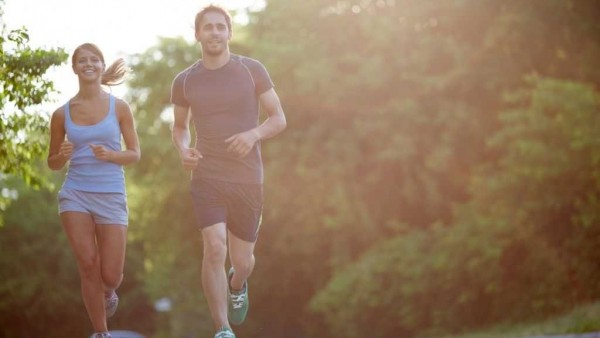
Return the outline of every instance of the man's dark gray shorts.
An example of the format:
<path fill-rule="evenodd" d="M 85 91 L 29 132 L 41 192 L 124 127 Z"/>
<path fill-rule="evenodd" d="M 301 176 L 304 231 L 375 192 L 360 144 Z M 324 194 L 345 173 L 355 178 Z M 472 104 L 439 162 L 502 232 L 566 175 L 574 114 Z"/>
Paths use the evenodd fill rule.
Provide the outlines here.
<path fill-rule="evenodd" d="M 228 229 L 232 234 L 241 239 L 250 242 L 256 242 L 260 226 L 263 203 L 263 184 L 252 184 L 234 183 L 202 178 L 194 178 L 191 182 L 190 188 L 193 206 L 196 216 L 198 225 L 201 229 L 219 223 L 225 223 Z"/>

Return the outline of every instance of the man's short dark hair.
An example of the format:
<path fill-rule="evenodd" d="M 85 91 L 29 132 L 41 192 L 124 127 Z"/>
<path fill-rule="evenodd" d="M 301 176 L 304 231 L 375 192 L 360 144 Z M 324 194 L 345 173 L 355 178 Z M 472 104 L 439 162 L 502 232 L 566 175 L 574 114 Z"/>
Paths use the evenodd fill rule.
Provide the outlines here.
<path fill-rule="evenodd" d="M 195 30 L 196 34 L 199 31 L 200 27 L 199 27 L 204 15 L 209 12 L 214 12 L 222 14 L 225 18 L 228 28 L 231 33 L 232 29 L 232 21 L 231 16 L 227 10 L 220 6 L 212 4 L 206 7 L 205 7 L 196 14 L 195 21 Z"/>

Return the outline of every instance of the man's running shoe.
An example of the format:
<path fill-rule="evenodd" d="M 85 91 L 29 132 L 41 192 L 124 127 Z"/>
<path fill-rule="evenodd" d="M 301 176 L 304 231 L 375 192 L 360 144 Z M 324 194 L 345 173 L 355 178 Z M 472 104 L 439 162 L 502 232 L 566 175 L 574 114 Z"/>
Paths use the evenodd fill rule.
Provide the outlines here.
<path fill-rule="evenodd" d="M 215 334 L 214 338 L 235 338 L 235 335 L 230 328 L 227 328 L 223 327 Z"/>
<path fill-rule="evenodd" d="M 228 315 L 230 323 L 235 325 L 239 325 L 243 323 L 246 317 L 248 310 L 249 306 L 248 293 L 248 285 L 247 281 L 244 282 L 243 289 L 239 291 L 231 289 L 230 282 L 234 272 L 233 266 L 229 271 L 228 278 Z"/>

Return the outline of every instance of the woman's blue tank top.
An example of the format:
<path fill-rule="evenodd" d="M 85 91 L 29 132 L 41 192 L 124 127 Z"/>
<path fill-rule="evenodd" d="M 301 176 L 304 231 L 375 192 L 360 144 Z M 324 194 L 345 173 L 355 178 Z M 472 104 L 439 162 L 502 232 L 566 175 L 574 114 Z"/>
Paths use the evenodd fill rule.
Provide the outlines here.
<path fill-rule="evenodd" d="M 125 184 L 124 173 L 122 165 L 111 162 L 99 160 L 95 157 L 89 144 L 102 145 L 108 149 L 115 151 L 121 151 L 121 132 L 115 108 L 115 97 L 109 94 L 109 110 L 106 116 L 99 122 L 93 125 L 78 125 L 73 122 L 70 115 L 70 101 L 64 105 L 65 117 L 65 127 L 67 138 L 74 146 L 73 152 L 63 187 L 87 192 L 112 193 L 125 193 Z"/>

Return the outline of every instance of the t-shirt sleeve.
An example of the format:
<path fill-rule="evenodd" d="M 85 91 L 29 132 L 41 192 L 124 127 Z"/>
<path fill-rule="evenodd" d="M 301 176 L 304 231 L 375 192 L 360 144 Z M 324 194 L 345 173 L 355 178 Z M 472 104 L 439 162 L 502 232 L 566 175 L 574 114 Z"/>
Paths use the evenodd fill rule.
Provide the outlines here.
<path fill-rule="evenodd" d="M 260 95 L 270 89 L 274 87 L 274 85 L 264 65 L 256 60 L 250 59 L 248 66 L 252 74 L 255 83 L 256 91 L 257 95 Z"/>
<path fill-rule="evenodd" d="M 178 74 L 173 81 L 171 89 L 171 95 L 170 102 L 175 105 L 185 107 L 189 107 L 189 103 L 185 97 L 184 90 L 184 86 L 185 76 L 188 69 Z"/>

